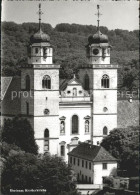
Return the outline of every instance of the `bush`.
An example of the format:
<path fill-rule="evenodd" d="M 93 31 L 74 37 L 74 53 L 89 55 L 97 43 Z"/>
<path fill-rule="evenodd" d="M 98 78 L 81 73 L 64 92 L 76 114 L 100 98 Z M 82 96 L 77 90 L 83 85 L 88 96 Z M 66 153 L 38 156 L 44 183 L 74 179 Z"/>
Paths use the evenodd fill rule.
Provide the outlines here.
<path fill-rule="evenodd" d="M 113 186 L 113 177 L 105 177 L 103 180 L 103 184 L 105 184 L 111 187 Z"/>
<path fill-rule="evenodd" d="M 129 188 L 130 190 L 139 191 L 139 177 L 131 177 L 129 183 Z"/>

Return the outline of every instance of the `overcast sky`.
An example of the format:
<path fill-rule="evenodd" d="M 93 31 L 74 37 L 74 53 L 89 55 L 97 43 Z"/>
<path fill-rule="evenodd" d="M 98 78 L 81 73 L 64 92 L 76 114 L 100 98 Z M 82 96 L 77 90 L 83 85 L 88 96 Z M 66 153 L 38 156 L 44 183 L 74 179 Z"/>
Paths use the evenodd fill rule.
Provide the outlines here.
<path fill-rule="evenodd" d="M 37 13 L 38 9 L 38 5 L 41 1 L 43 15 L 42 16 L 42 22 L 46 23 L 50 23 L 54 28 L 56 24 L 63 23 L 72 23 L 88 25 L 97 25 L 97 18 L 95 14 L 97 11 L 97 4 L 101 5 L 100 10 L 102 14 L 100 25 L 105 26 L 109 29 L 117 29 L 117 28 L 121 29 L 132 30 L 139 29 L 139 1 L 133 0 L 127 1 L 95 0 L 41 0 L 43 1 L 35 0 L 30 1 L 28 0 L 2 0 L 2 21 L 13 21 L 17 23 L 30 22 L 38 22 L 38 17 Z"/>

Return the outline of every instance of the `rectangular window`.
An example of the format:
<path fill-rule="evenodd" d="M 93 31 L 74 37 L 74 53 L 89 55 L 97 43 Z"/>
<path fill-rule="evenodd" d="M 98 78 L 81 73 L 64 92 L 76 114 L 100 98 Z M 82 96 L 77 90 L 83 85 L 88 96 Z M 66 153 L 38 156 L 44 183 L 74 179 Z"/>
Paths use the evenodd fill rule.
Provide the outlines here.
<path fill-rule="evenodd" d="M 80 163 L 80 160 L 78 159 L 77 164 L 79 167 Z"/>
<path fill-rule="evenodd" d="M 38 51 L 38 48 L 35 48 L 35 52 L 37 55 Z"/>
<path fill-rule="evenodd" d="M 74 159 L 73 163 L 75 166 L 75 161 L 76 161 L 74 157 L 73 161 Z"/>
<path fill-rule="evenodd" d="M 84 181 L 84 175 L 82 173 L 82 181 Z"/>
<path fill-rule="evenodd" d="M 85 176 L 85 180 L 87 184 L 87 176 Z"/>
<path fill-rule="evenodd" d="M 63 145 L 61 145 L 61 156 L 65 156 L 65 146 Z"/>
<path fill-rule="evenodd" d="M 84 160 L 82 160 L 82 167 L 84 167 Z"/>
<path fill-rule="evenodd" d="M 47 48 L 45 47 L 43 47 L 43 57 L 46 58 L 47 56 Z"/>
<path fill-rule="evenodd" d="M 89 182 L 91 185 L 91 177 L 89 177 Z"/>
<path fill-rule="evenodd" d="M 72 157 L 70 157 L 70 164 L 72 164 Z"/>
<path fill-rule="evenodd" d="M 103 169 L 106 170 L 107 168 L 107 163 L 103 163 Z"/>
<path fill-rule="evenodd" d="M 91 162 L 89 162 L 89 168 L 91 171 Z"/>
<path fill-rule="evenodd" d="M 79 173 L 78 172 L 77 179 L 79 182 L 80 177 Z"/>
<path fill-rule="evenodd" d="M 86 167 L 87 169 L 87 164 L 88 164 L 86 160 Z"/>

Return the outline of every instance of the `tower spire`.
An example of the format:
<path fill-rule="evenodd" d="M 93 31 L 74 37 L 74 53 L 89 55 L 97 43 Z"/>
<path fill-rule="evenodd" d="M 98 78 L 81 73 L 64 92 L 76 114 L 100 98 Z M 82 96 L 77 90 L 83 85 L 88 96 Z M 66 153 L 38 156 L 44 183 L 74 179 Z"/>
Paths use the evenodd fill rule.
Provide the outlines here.
<path fill-rule="evenodd" d="M 41 31 L 41 16 L 43 13 L 41 10 L 41 3 L 39 3 L 39 9 L 38 13 L 39 17 L 39 31 Z"/>
<path fill-rule="evenodd" d="M 99 10 L 100 10 L 100 5 L 97 5 L 97 8 L 98 12 L 94 15 L 97 15 L 97 29 L 99 32 L 100 22 L 100 16 L 102 15 Z"/>

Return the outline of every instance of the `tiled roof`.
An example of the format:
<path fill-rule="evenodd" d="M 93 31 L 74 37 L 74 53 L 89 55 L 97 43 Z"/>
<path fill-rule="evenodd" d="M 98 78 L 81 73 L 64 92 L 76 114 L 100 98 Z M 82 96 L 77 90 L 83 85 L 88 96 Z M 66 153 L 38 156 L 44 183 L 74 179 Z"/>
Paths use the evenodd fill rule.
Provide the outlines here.
<path fill-rule="evenodd" d="M 14 77 L 11 79 L 6 79 L 4 83 L 6 84 L 1 84 L 4 86 L 2 86 L 5 91 L 5 95 L 3 96 L 2 105 L 2 115 L 17 115 L 21 113 L 21 101 L 20 96 L 18 96 L 19 93 L 21 89 L 20 77 Z M 14 91 L 17 95 L 17 97 L 13 98 L 12 99 L 12 94 Z M 7 88 L 3 85 L 7 85 L 8 83 L 9 85 L 8 90 L 5 90 Z M 8 80 L 11 80 L 10 84 L 8 81 Z"/>
<path fill-rule="evenodd" d="M 4 97 L 10 84 L 12 80 L 12 77 L 1 77 L 1 99 L 2 101 Z"/>
<path fill-rule="evenodd" d="M 117 161 L 117 159 L 115 158 L 108 152 L 102 147 L 101 146 L 93 145 L 86 143 L 82 143 L 80 144 L 70 152 L 67 154 L 70 155 L 80 158 L 88 160 L 95 162 L 108 161 Z"/>
<path fill-rule="evenodd" d="M 68 82 L 72 79 L 60 79 L 59 86 L 60 90 L 63 90 L 61 91 L 65 90 L 66 86 L 67 88 Z"/>

